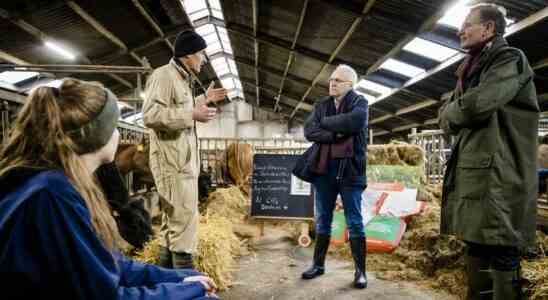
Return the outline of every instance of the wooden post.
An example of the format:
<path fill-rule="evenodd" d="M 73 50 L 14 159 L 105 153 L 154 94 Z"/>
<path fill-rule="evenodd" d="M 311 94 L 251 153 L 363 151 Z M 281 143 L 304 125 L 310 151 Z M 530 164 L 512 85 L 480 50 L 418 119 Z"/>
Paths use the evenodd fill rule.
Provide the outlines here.
<path fill-rule="evenodd" d="M 311 242 L 311 239 L 309 233 L 309 223 L 307 222 L 303 222 L 300 227 L 300 235 L 298 238 L 298 244 L 302 247 L 306 247 L 310 246 Z"/>
<path fill-rule="evenodd" d="M 265 222 L 266 221 L 262 220 L 260 222 L 260 237 L 263 237 L 264 236 L 264 232 Z"/>

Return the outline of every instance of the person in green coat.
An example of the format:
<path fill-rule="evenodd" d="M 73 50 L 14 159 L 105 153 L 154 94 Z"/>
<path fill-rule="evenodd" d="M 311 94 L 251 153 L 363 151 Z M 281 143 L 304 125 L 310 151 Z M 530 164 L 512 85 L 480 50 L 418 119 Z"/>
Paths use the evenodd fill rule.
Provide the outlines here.
<path fill-rule="evenodd" d="M 503 37 L 506 25 L 504 8 L 493 4 L 480 4 L 472 7 L 459 32 L 461 47 L 469 52 L 457 72 L 458 82 L 451 98 L 440 108 L 439 123 L 444 132 L 455 137 L 453 147 L 444 178 L 441 217 L 441 233 L 455 235 L 467 244 L 468 299 L 519 299 L 521 295 L 520 278 L 520 252 L 533 244 L 535 239 L 537 182 L 536 165 L 539 110 L 533 78 L 534 74 L 522 50 L 510 47 Z"/>

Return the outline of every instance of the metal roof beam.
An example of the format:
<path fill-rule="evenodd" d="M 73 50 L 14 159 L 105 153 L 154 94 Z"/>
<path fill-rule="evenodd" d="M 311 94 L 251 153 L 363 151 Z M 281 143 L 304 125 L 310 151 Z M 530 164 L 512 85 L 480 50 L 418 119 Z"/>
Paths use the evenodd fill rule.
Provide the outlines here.
<path fill-rule="evenodd" d="M 390 58 L 398 54 L 405 45 L 415 38 L 418 34 L 429 31 L 434 28 L 437 22 L 443 15 L 451 3 L 446 3 L 443 8 L 438 10 L 438 11 L 423 22 L 417 30 L 412 32 L 408 34 L 400 41 L 386 54 L 375 62 L 367 71 L 366 75 L 370 74 L 377 70 L 380 66 Z"/>
<path fill-rule="evenodd" d="M 176 27 L 167 33 L 163 36 L 155 38 L 143 44 L 133 48 L 127 50 L 133 52 L 137 52 L 141 51 L 167 39 L 171 38 L 177 35 L 180 31 L 187 30 L 193 28 L 186 25 L 182 25 Z M 127 53 L 118 51 L 113 53 L 97 58 L 97 64 L 108 64 L 122 57 Z"/>
<path fill-rule="evenodd" d="M 379 117 L 370 121 L 369 124 L 375 124 L 380 123 L 394 117 L 401 116 L 405 114 L 419 110 L 433 105 L 437 103 L 438 103 L 438 101 L 431 99 L 425 101 L 403 108 L 398 110 L 394 113 Z"/>
<path fill-rule="evenodd" d="M 383 100 L 388 98 L 397 93 L 413 85 L 422 80 L 440 72 L 453 65 L 461 60 L 465 57 L 465 53 L 459 53 L 454 56 L 448 59 L 440 64 L 436 67 L 411 79 L 405 83 L 401 88 L 395 89 L 390 93 L 378 99 L 377 100 L 376 104 Z M 526 18 L 519 22 L 514 24 L 507 28 L 505 36 L 506 37 L 510 36 L 523 30 L 541 21 L 548 16 L 548 7 L 543 9 Z"/>
<path fill-rule="evenodd" d="M 308 4 L 308 0 L 304 0 L 303 6 L 300 14 L 299 21 L 295 33 L 288 58 L 284 72 L 276 99 L 277 99 L 274 106 L 274 110 L 278 109 L 277 108 L 280 96 L 282 94 L 284 85 L 289 69 L 294 58 L 294 50 L 304 22 L 304 17 L 305 17 Z"/>
<path fill-rule="evenodd" d="M 132 0 L 133 3 L 140 13 L 147 21 L 151 26 L 158 34 L 161 38 L 165 36 L 163 31 L 150 15 L 147 11 L 138 0 Z M 167 37 L 162 39 L 167 46 L 170 50 L 171 51 L 173 51 L 173 46 Z"/>
<path fill-rule="evenodd" d="M 133 51 L 129 52 L 127 47 L 124 42 L 123 42 L 110 31 L 103 26 L 99 21 L 89 14 L 81 7 L 73 1 L 68 1 L 67 4 L 70 8 L 90 25 L 98 32 L 100 33 L 110 41 L 118 46 L 123 52 L 128 53 L 135 60 L 140 64 L 143 65 L 142 61 L 137 54 Z"/>
<path fill-rule="evenodd" d="M 533 69 L 536 70 L 548 67 L 548 57 L 539 61 L 533 65 Z"/>
<path fill-rule="evenodd" d="M 311 84 L 311 81 L 308 80 L 303 78 L 288 74 L 286 77 L 287 80 L 297 83 L 301 85 L 306 85 L 306 86 Z M 274 75 L 278 77 L 283 77 L 284 72 L 283 74 L 281 71 L 265 66 L 261 66 L 257 69 L 260 71 L 268 73 Z M 253 68 L 255 67 L 252 61 L 248 59 L 241 57 L 233 57 L 234 61 L 237 63 L 244 65 L 248 67 Z M 324 89 L 328 89 L 328 87 L 321 85 L 319 86 Z"/>
<path fill-rule="evenodd" d="M 328 63 L 334 65 L 340 64 L 344 64 L 353 65 L 357 72 L 363 72 L 366 68 L 358 66 L 348 61 L 343 60 L 339 59 L 335 59 L 329 62 L 329 55 L 324 54 L 315 50 L 310 49 L 296 45 L 294 50 L 291 49 L 291 43 L 287 41 L 262 33 L 255 38 L 252 31 L 249 27 L 243 26 L 239 24 L 234 23 L 230 23 L 226 25 L 227 32 L 228 31 L 243 37 L 246 37 L 252 40 L 255 39 L 259 42 L 271 46 L 286 50 L 287 51 L 292 51 L 296 54 L 304 56 L 324 63 Z"/>
<path fill-rule="evenodd" d="M 26 65 L 30 64 L 30 63 L 17 57 L 10 54 L 9 53 L 2 50 L 0 50 L 0 59 L 4 60 L 11 63 L 21 65 Z"/>
<path fill-rule="evenodd" d="M 255 60 L 254 62 L 255 68 L 256 96 L 257 106 L 260 106 L 260 94 L 259 73 L 258 69 L 259 63 L 259 44 L 257 40 L 258 20 L 258 5 L 257 0 L 252 0 L 253 20 L 253 25 L 254 47 L 254 56 Z"/>
<path fill-rule="evenodd" d="M 14 17 L 7 11 L 1 8 L 0 9 L 0 16 L 6 19 L 15 25 L 19 27 L 36 38 L 41 41 L 51 40 L 55 40 L 50 37 L 39 29 L 19 18 Z M 131 83 L 117 75 L 113 74 L 105 74 L 108 76 L 129 87 L 134 87 Z M 91 60 L 83 55 L 79 55 L 87 64 L 92 64 Z"/>
<path fill-rule="evenodd" d="M 282 97 L 286 98 L 286 100 L 279 101 L 293 107 L 297 106 L 299 103 L 299 99 L 296 95 L 281 94 Z M 256 84 L 254 84 L 253 80 L 247 78 L 241 77 L 240 76 L 240 81 L 244 84 L 246 84 L 252 86 L 253 88 L 257 88 Z M 258 87 L 273 94 L 276 94 L 276 90 L 275 87 L 270 86 L 266 85 L 262 85 Z M 307 104 L 308 103 L 303 103 L 301 104 L 305 110 L 309 112 L 313 110 L 313 105 Z M 279 98 L 275 98 L 277 103 L 278 102 Z"/>
<path fill-rule="evenodd" d="M 457 35 L 456 31 L 452 31 L 448 28 L 444 30 L 439 28 L 443 28 L 446 26 L 441 26 L 436 30 L 428 32 L 424 32 L 418 36 L 421 38 L 429 41 L 443 46 L 449 48 L 456 50 L 461 51 L 460 42 Z"/>
<path fill-rule="evenodd" d="M 321 75 L 333 61 L 338 54 L 344 47 L 350 38 L 364 18 L 364 17 L 371 9 L 375 3 L 376 0 L 368 0 L 362 10 L 362 14 L 356 18 L 339 43 L 335 49 L 331 54 L 327 62 L 323 65 L 321 69 L 313 80 L 310 86 L 301 98 L 301 102 L 303 102 L 317 83 Z M 297 105 L 291 115 L 292 118 L 295 114 L 300 107 L 300 105 Z"/>

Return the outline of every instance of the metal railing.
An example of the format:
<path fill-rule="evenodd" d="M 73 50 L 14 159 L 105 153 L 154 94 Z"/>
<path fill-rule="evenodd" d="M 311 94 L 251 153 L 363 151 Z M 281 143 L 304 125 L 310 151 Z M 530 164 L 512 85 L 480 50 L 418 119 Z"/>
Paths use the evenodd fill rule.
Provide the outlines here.
<path fill-rule="evenodd" d="M 277 154 L 301 154 L 312 144 L 305 140 L 299 140 L 284 138 L 275 139 L 253 138 L 200 138 L 199 143 L 200 161 L 202 170 L 209 172 L 212 179 L 212 183 L 218 186 L 227 185 L 230 181 L 227 172 L 227 151 L 230 145 L 235 143 L 251 145 L 254 154 L 260 153 Z"/>
<path fill-rule="evenodd" d="M 446 162 L 449 158 L 451 150 L 451 144 L 444 137 L 443 130 L 436 130 L 434 131 L 424 131 L 420 133 L 414 132 L 408 136 L 411 142 L 412 143 L 418 145 L 424 149 L 426 158 L 425 165 L 425 170 L 428 182 L 431 183 L 438 183 L 442 182 L 445 170 Z"/>

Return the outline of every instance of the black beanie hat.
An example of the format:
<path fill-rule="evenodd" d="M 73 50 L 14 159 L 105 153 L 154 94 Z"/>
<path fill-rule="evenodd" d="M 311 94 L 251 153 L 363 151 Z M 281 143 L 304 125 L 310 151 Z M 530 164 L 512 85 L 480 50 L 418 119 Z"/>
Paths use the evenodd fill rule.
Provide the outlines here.
<path fill-rule="evenodd" d="M 188 30 L 183 32 L 179 33 L 175 41 L 174 50 L 174 57 L 183 57 L 187 55 L 193 54 L 205 49 L 206 49 L 207 45 L 204 39 L 200 35 L 193 31 Z"/>

